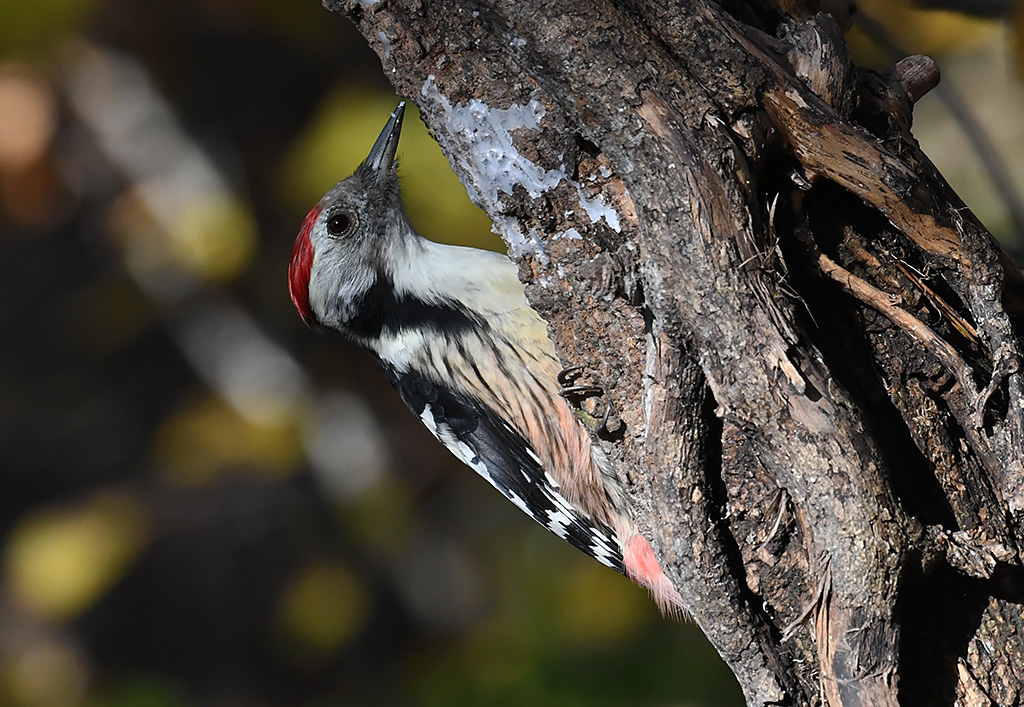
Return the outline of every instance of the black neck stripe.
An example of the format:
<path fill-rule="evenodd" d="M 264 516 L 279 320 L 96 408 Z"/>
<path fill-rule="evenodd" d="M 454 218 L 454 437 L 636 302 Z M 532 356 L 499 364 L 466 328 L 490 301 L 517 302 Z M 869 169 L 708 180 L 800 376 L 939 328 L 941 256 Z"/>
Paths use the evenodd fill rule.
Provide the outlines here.
<path fill-rule="evenodd" d="M 398 295 L 390 278 L 378 275 L 377 279 L 355 304 L 355 315 L 345 323 L 346 329 L 355 336 L 367 339 L 375 339 L 386 333 L 393 334 L 406 330 L 428 328 L 445 332 L 456 332 L 486 324 L 462 307 L 451 301 L 428 302 L 411 295 Z"/>

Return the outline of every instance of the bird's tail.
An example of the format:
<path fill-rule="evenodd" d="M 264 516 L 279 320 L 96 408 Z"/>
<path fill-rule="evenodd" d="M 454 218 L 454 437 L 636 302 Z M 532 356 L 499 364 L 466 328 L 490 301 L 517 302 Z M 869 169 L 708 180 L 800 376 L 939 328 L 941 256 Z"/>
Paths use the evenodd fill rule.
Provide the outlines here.
<path fill-rule="evenodd" d="M 680 595 L 661 568 L 648 541 L 634 529 L 632 535 L 624 542 L 623 553 L 626 575 L 635 582 L 648 589 L 657 605 L 664 615 L 679 618 L 688 618 L 689 614 Z"/>

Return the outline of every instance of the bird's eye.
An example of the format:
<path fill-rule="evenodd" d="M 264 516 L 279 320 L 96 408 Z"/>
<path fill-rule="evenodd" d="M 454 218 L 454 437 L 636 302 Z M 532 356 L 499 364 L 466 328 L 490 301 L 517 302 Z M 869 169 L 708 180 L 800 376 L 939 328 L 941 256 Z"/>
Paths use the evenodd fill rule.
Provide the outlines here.
<path fill-rule="evenodd" d="M 341 236 L 349 230 L 351 223 L 349 216 L 343 213 L 338 213 L 331 216 L 327 222 L 327 229 L 330 235 L 335 236 Z"/>

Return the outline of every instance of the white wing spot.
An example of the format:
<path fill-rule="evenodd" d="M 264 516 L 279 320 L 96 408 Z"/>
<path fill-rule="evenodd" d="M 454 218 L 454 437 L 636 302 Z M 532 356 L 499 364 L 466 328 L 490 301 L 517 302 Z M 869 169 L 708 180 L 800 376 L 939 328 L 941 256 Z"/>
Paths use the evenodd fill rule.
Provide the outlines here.
<path fill-rule="evenodd" d="M 439 439 L 439 435 L 436 422 L 433 415 L 430 404 L 429 403 L 425 405 L 420 417 L 421 421 L 430 433 Z"/>
<path fill-rule="evenodd" d="M 524 500 L 520 496 L 510 489 L 505 489 L 504 493 L 510 501 L 524 512 L 533 517 L 533 515 Z"/>
<path fill-rule="evenodd" d="M 568 528 L 572 523 L 572 517 L 560 509 L 548 511 L 548 522 L 544 525 L 553 533 L 564 540 L 568 535 Z"/>
<path fill-rule="evenodd" d="M 430 433 L 437 439 L 460 461 L 482 476 L 493 484 L 489 471 L 472 448 L 463 441 L 458 439 L 445 423 L 438 424 L 433 415 L 430 404 L 426 404 L 420 416 L 421 421 Z"/>
<path fill-rule="evenodd" d="M 591 556 L 608 567 L 615 568 L 616 563 L 613 561 L 622 553 L 617 549 L 618 543 L 616 542 L 614 547 L 609 547 L 608 539 L 597 536 L 595 535 L 593 544 L 591 548 Z"/>

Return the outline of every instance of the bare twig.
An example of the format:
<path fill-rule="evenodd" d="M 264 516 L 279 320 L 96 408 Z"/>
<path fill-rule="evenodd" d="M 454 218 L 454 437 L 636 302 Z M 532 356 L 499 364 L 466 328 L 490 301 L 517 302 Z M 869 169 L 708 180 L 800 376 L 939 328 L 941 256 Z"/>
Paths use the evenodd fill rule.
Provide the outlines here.
<path fill-rule="evenodd" d="M 818 261 L 822 272 L 837 283 L 847 292 L 884 315 L 902 330 L 917 341 L 943 364 L 954 376 L 972 403 L 978 399 L 979 395 L 973 381 L 971 369 L 955 349 L 925 324 L 909 313 L 892 304 L 890 296 L 845 269 L 823 253 L 818 253 Z"/>

